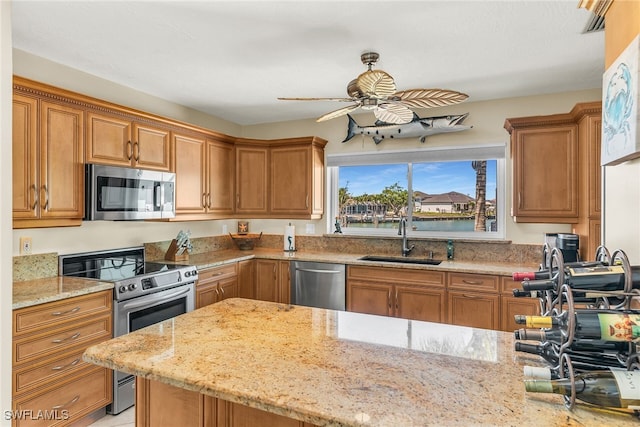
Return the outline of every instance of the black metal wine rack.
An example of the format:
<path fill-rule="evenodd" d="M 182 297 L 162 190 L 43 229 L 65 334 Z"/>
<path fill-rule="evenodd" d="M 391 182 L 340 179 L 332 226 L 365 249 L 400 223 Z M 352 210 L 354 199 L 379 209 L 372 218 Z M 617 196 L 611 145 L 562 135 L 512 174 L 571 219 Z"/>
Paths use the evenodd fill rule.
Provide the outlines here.
<path fill-rule="evenodd" d="M 581 295 L 588 294 L 595 296 L 594 301 L 581 308 L 588 309 L 631 310 L 633 297 L 640 297 L 640 289 L 633 289 L 632 270 L 627 256 L 623 250 L 616 250 L 611 254 L 606 247 L 602 246 L 597 248 L 594 260 L 610 265 L 622 265 L 624 270 L 625 282 L 623 291 L 595 291 L 584 289 L 573 288 L 564 283 L 564 270 L 565 266 L 562 251 L 555 248 L 550 247 L 545 243 L 543 250 L 543 261 L 539 269 L 549 271 L 549 279 L 555 280 L 557 284 L 555 290 L 537 291 L 540 303 L 540 311 L 543 316 L 558 316 L 567 313 L 568 324 L 566 329 L 562 329 L 562 338 L 560 344 L 552 343 L 552 349 L 558 361 L 558 366 L 554 366 L 558 371 L 560 378 L 569 378 L 571 382 L 571 396 L 564 396 L 566 407 L 571 410 L 575 406 L 576 396 L 575 371 L 570 356 L 567 352 L 574 340 L 575 326 L 575 306 L 574 295 L 577 293 Z M 621 367 L 625 366 L 629 370 L 640 370 L 640 356 L 637 352 L 637 344 L 629 341 L 628 348 L 624 351 L 618 351 L 615 355 Z"/>

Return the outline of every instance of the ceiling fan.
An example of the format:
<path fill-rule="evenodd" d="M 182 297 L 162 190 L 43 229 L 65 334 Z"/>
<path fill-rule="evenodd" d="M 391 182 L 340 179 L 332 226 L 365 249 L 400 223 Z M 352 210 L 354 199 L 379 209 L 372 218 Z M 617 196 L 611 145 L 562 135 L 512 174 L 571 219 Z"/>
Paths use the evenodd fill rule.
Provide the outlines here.
<path fill-rule="evenodd" d="M 312 101 L 330 101 L 351 102 L 352 104 L 321 116 L 316 121 L 321 122 L 345 115 L 359 108 L 367 110 L 372 110 L 376 118 L 380 121 L 392 124 L 404 124 L 412 121 L 414 114 L 410 108 L 426 108 L 452 105 L 465 101 L 469 95 L 455 91 L 439 89 L 411 89 L 397 92 L 394 80 L 386 71 L 372 69 L 373 65 L 379 60 L 379 54 L 375 52 L 366 52 L 361 55 L 361 62 L 369 68 L 346 86 L 349 98 L 277 98 L 281 100 Z"/>

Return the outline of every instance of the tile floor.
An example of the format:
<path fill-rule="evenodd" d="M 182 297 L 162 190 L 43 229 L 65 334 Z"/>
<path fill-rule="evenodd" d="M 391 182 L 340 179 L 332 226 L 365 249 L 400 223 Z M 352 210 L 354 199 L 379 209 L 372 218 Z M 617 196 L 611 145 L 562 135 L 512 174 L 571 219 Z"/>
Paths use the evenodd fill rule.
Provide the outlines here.
<path fill-rule="evenodd" d="M 135 427 L 135 406 L 128 409 L 115 416 L 108 414 L 104 417 L 89 426 L 90 427 Z"/>

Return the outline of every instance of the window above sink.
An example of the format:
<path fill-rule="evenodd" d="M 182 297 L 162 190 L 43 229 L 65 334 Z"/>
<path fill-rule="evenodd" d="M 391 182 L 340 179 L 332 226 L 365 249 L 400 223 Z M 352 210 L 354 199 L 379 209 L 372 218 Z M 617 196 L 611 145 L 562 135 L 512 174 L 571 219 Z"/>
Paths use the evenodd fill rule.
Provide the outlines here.
<path fill-rule="evenodd" d="M 329 202 L 327 220 L 328 233 L 334 233 L 336 220 L 340 221 L 342 233 L 348 235 L 393 236 L 398 234 L 398 225 L 401 217 L 406 217 L 408 222 L 407 233 L 409 238 L 423 238 L 505 239 L 505 144 L 483 146 L 430 148 L 421 150 L 383 151 L 367 153 L 331 154 L 327 156 Z M 477 191 L 477 186 L 484 189 L 484 209 L 476 214 L 476 208 L 482 200 L 482 193 Z M 482 219 L 476 225 L 476 216 Z"/>

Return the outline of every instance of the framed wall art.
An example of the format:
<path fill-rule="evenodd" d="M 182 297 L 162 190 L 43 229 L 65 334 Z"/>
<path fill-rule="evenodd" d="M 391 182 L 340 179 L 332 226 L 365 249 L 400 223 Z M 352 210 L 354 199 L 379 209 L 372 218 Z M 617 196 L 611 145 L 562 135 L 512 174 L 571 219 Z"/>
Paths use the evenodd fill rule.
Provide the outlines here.
<path fill-rule="evenodd" d="M 640 136 L 637 129 L 640 124 L 639 107 L 640 96 L 638 88 L 640 77 L 639 65 L 640 57 L 640 33 L 634 39 L 610 67 L 606 71 L 603 76 L 602 138 L 601 159 L 601 165 L 615 165 L 635 158 L 640 157 Z"/>

